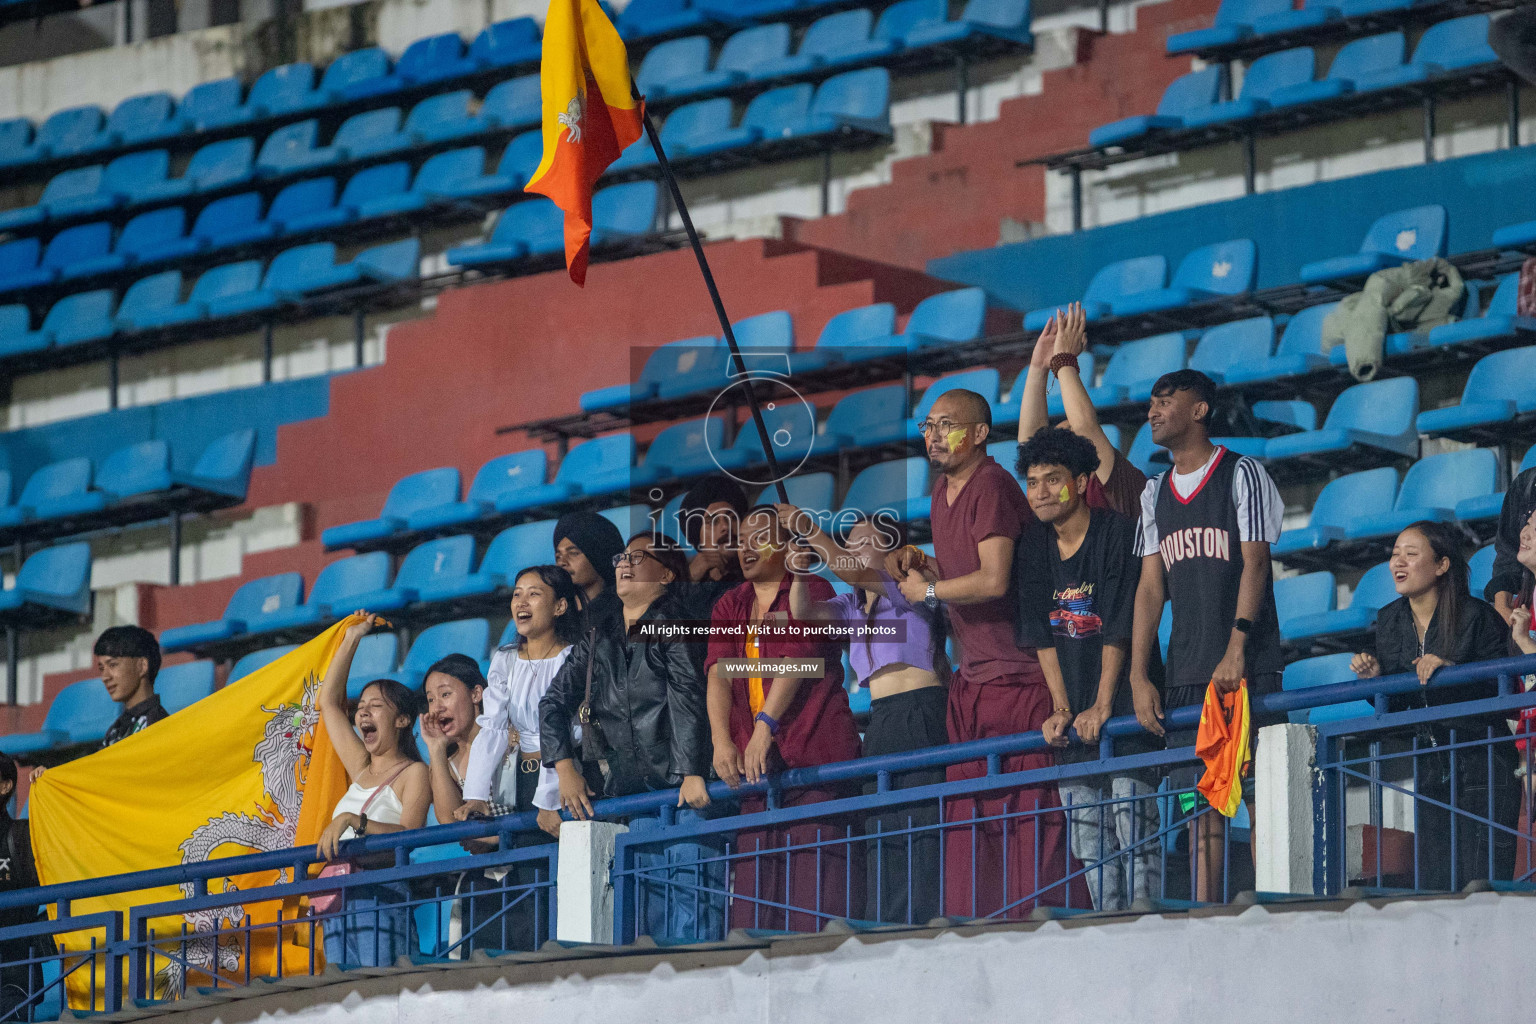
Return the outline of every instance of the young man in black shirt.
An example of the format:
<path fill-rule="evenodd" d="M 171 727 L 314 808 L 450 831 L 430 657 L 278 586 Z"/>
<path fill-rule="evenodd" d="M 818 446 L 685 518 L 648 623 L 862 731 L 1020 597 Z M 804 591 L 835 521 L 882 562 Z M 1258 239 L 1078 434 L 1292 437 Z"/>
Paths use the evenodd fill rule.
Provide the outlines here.
<path fill-rule="evenodd" d="M 1099 735 L 1107 718 L 1133 714 L 1127 666 L 1140 564 L 1134 553 L 1135 522 L 1106 508 L 1090 508 L 1085 497 L 1100 460 L 1093 442 L 1069 430 L 1044 427 L 1019 446 L 1017 470 L 1026 483 L 1026 496 L 1039 522 L 1026 527 L 1015 553 L 1015 580 L 1019 602 L 1016 635 L 1019 646 L 1037 648 L 1043 673 L 1061 678 L 1081 745 L 1059 749 L 1057 759 L 1061 764 L 1099 760 Z M 1137 896 L 1161 896 L 1161 861 L 1153 772 L 1130 772 L 1072 778 L 1057 784 L 1062 805 L 1086 807 L 1070 814 L 1071 853 L 1086 866 L 1089 891 L 1096 910 L 1125 910 Z M 1116 754 L 1143 752 L 1161 744 L 1149 737 L 1133 737 L 1115 743 Z"/>
<path fill-rule="evenodd" d="M 112 700 L 123 706 L 122 712 L 109 727 L 101 745 L 102 750 L 169 716 L 153 687 L 161 664 L 161 650 L 154 635 L 139 626 L 126 625 L 107 628 L 96 640 L 93 651 L 102 682 Z M 33 769 L 30 778 L 34 783 L 46 769 L 39 767 Z"/>

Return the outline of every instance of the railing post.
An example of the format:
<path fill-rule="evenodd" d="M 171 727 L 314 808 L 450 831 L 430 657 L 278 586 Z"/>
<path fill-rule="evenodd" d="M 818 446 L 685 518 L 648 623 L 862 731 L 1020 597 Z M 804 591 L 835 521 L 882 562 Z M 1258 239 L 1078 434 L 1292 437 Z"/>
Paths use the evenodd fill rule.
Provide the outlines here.
<path fill-rule="evenodd" d="M 610 944 L 614 937 L 615 904 L 612 877 L 617 836 L 628 831 L 627 826 L 598 821 L 565 821 L 560 827 L 556 897 L 556 938 L 561 941 Z"/>
<path fill-rule="evenodd" d="M 1314 775 L 1316 766 L 1317 730 L 1310 725 L 1282 724 L 1261 729 L 1255 768 L 1256 800 L 1253 827 L 1257 889 L 1265 892 L 1314 893 Z"/>

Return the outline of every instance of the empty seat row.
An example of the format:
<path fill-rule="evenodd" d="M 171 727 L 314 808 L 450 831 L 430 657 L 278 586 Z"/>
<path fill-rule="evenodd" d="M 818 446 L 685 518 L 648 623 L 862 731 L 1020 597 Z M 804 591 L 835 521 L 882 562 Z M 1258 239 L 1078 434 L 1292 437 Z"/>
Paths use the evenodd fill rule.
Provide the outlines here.
<path fill-rule="evenodd" d="M 902 0 L 886 8 L 877 18 L 868 8 L 857 8 L 824 16 L 806 28 L 797 50 L 791 55 L 791 26 L 780 22 L 746 28 L 729 37 L 711 62 L 712 40 L 703 34 L 662 42 L 647 52 L 636 74 L 636 83 L 647 99 L 674 98 L 724 90 L 738 85 L 806 75 L 841 66 L 877 62 L 909 52 L 941 45 L 952 48 L 970 38 L 981 36 L 1022 46 L 1031 44 L 1029 0 L 970 0 L 956 20 L 949 20 L 947 0 Z"/>
<path fill-rule="evenodd" d="M 170 444 L 160 439 L 138 442 L 110 453 L 96 467 L 88 457 L 79 456 L 44 465 L 31 474 L 13 504 L 10 499 L 10 474 L 0 470 L 0 490 L 5 501 L 0 506 L 0 533 L 10 542 L 38 534 L 38 527 L 54 527 L 50 535 L 60 535 L 59 527 L 73 524 L 82 530 L 100 522 L 158 517 L 180 511 L 237 504 L 246 497 L 255 448 L 255 431 L 246 428 L 211 441 L 194 462 L 186 452 L 181 461 L 191 463 L 190 469 L 179 468 Z"/>
<path fill-rule="evenodd" d="M 30 733 L 19 733 L 0 737 L 0 754 L 27 760 L 38 755 L 102 742 L 108 729 L 122 711 L 122 706 L 114 702 L 99 679 L 87 679 L 66 686 L 57 693 L 50 703 L 40 730 Z M 156 693 L 167 712 L 174 714 L 214 692 L 215 667 L 212 661 L 194 661 L 162 666 L 155 680 Z"/>
<path fill-rule="evenodd" d="M 1220 99 L 1226 70 L 1219 64 L 1181 76 L 1166 88 L 1154 114 L 1129 117 L 1096 127 L 1088 134 L 1093 147 L 1128 146 L 1152 132 L 1199 128 L 1242 121 L 1270 110 L 1287 109 L 1361 93 L 1420 84 L 1461 73 L 1467 69 L 1497 64 L 1499 59 L 1487 43 L 1488 15 L 1480 14 L 1439 23 L 1424 33 L 1409 60 L 1404 35 L 1397 31 L 1351 41 L 1338 52 L 1323 79 L 1314 79 L 1316 58 L 1311 46 L 1265 55 L 1249 66 L 1239 97 L 1228 102 Z"/>
<path fill-rule="evenodd" d="M 150 330 L 230 317 L 269 312 L 319 294 L 364 284 L 381 285 L 415 279 L 419 269 L 419 240 L 407 239 L 366 249 L 351 260 L 337 263 L 335 244 L 323 242 L 297 246 L 279 253 L 268 265 L 256 259 L 217 266 L 203 273 L 185 295 L 182 272 L 174 269 L 140 279 L 127 288 L 119 303 L 111 288 L 75 293 L 55 302 L 37 329 L 32 329 L 26 305 L 0 306 L 0 357 L 12 357 L 104 340 L 116 334 Z"/>
<path fill-rule="evenodd" d="M 500 213 L 489 236 L 483 243 L 450 248 L 444 257 L 449 265 L 479 268 L 502 264 L 530 257 L 562 253 L 565 247 L 564 212 L 552 201 L 542 196 L 514 204 Z M 612 186 L 595 193 L 592 202 L 592 230 L 589 240 L 591 251 L 596 254 L 605 248 L 649 235 L 655 230 L 658 188 L 655 182 L 644 181 Z"/>
<path fill-rule="evenodd" d="M 1291 0 L 1222 0 L 1212 27 L 1173 34 L 1167 39 L 1166 48 L 1169 54 L 1187 53 L 1270 37 L 1279 37 L 1332 24 L 1354 22 L 1363 17 L 1378 16 L 1395 11 L 1407 11 L 1418 4 L 1418 0 L 1305 0 L 1300 8 L 1294 8 Z"/>
<path fill-rule="evenodd" d="M 170 202 L 237 186 L 250 181 L 319 171 L 345 162 L 378 158 L 425 145 L 442 143 L 495 130 L 514 130 L 538 125 L 541 109 L 537 76 L 527 76 L 494 87 L 478 110 L 471 94 L 465 90 L 433 96 L 418 103 L 403 120 L 400 107 L 388 107 L 362 112 L 347 119 L 324 146 L 320 144 L 320 123 L 312 118 L 284 126 L 269 134 L 257 149 L 255 138 L 245 137 L 212 142 L 196 151 L 179 177 L 171 177 L 169 151 L 156 149 L 125 154 L 103 165 L 94 164 L 59 172 L 45 186 L 37 204 L 0 211 L 0 230 L 17 231 L 48 222 L 63 222 L 146 204 Z"/>
<path fill-rule="evenodd" d="M 392 66 L 388 53 L 377 47 L 350 52 L 334 60 L 317 81 L 314 66 L 305 62 L 281 65 L 266 72 L 246 91 L 239 79 L 225 78 L 196 85 L 178 102 L 165 92 L 138 95 L 122 101 L 108 116 L 97 106 L 76 107 L 57 112 L 35 128 L 25 117 L 0 121 L 0 166 L 13 166 L 143 144 L 210 129 L 225 128 L 267 118 L 305 114 L 329 105 L 390 95 L 405 89 L 450 80 L 474 72 L 536 62 L 541 54 L 538 25 L 530 18 L 519 18 L 487 26 L 466 49 L 461 38 L 451 32 L 414 41 Z"/>

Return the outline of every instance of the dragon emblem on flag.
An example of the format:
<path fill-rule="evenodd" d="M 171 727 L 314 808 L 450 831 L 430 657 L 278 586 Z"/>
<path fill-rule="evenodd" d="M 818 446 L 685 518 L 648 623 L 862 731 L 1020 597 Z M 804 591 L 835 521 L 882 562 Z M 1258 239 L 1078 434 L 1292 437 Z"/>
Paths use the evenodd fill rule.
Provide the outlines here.
<path fill-rule="evenodd" d="M 194 830 L 180 846 L 183 864 L 207 861 L 215 851 L 227 846 L 239 847 L 239 852 L 266 852 L 291 848 L 295 841 L 303 795 L 301 788 L 307 774 L 319 711 L 314 701 L 320 682 L 313 674 L 305 681 L 300 703 L 260 708 L 268 716 L 262 740 L 254 747 L 252 760 L 260 764 L 266 801 L 254 814 L 228 811 Z M 188 931 L 178 955 L 156 977 L 166 994 L 179 996 L 185 989 L 187 971 L 238 971 L 242 949 L 236 935 L 218 939 L 219 928 L 240 925 L 246 913 L 241 904 L 184 913 Z M 179 883 L 186 898 L 197 894 L 191 881 Z M 227 893 L 239 888 L 233 878 L 224 878 L 222 891 Z M 288 882 L 288 871 L 279 871 L 273 883 Z"/>
<path fill-rule="evenodd" d="M 568 129 L 567 140 L 573 144 L 580 144 L 582 139 L 582 122 L 584 114 L 583 96 L 579 94 L 571 99 L 566 112 L 558 115 L 558 123 Z"/>

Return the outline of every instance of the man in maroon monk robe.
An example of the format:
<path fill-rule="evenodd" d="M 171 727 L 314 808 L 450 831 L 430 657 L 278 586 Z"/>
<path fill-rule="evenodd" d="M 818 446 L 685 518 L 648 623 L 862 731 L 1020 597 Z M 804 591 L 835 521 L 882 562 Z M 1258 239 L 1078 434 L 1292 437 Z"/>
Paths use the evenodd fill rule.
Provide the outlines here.
<path fill-rule="evenodd" d="M 707 700 L 714 747 L 714 766 L 719 777 L 733 787 L 783 770 L 857 759 L 861 747 L 843 683 L 840 644 L 823 640 L 787 637 L 781 630 L 790 623 L 789 594 L 794 575 L 787 569 L 788 539 L 771 505 L 751 509 L 743 525 L 738 556 L 745 582 L 722 595 L 713 608 L 714 631 L 705 665 L 708 676 Z M 816 932 L 830 919 L 862 915 L 863 854 L 850 857 L 852 820 L 828 819 L 746 830 L 738 834 L 732 852 L 763 854 L 734 861 L 729 926 Z M 823 673 L 814 679 L 785 676 L 726 676 L 719 660 L 753 658 L 822 659 Z M 789 808 L 858 794 L 858 784 L 788 791 L 778 803 Z M 831 601 L 834 592 L 826 581 L 812 576 L 808 581 L 812 601 Z M 723 634 L 726 628 L 760 625 L 776 631 L 759 639 Z M 767 806 L 761 795 L 743 796 L 742 814 L 760 813 Z"/>
<path fill-rule="evenodd" d="M 947 715 L 950 741 L 957 742 L 1042 730 L 1048 742 L 1062 744 L 1073 717 L 1061 680 L 1047 683 L 1034 649 L 1017 647 L 1012 627 L 1016 607 L 1012 571 L 1015 542 L 1033 514 L 1014 475 L 984 452 L 992 417 L 987 400 L 973 392 L 956 388 L 940 396 L 921 425 L 929 459 L 938 476 L 932 492 L 930 518 L 936 559 L 910 548 L 894 553 L 889 564 L 908 600 L 947 607 L 951 628 L 960 652 L 960 664 L 951 679 Z M 951 917 L 1024 916 L 1036 905 L 1067 905 L 1065 877 L 1074 868 L 1069 857 L 1054 783 L 997 790 L 947 802 L 945 820 L 952 824 L 945 832 L 944 913 Z M 1002 772 L 1047 768 L 1055 762 L 1049 749 L 1002 757 Z M 986 775 L 984 760 L 949 767 L 950 782 Z M 1090 906 L 1080 878 L 1074 885 L 1071 906 Z"/>

